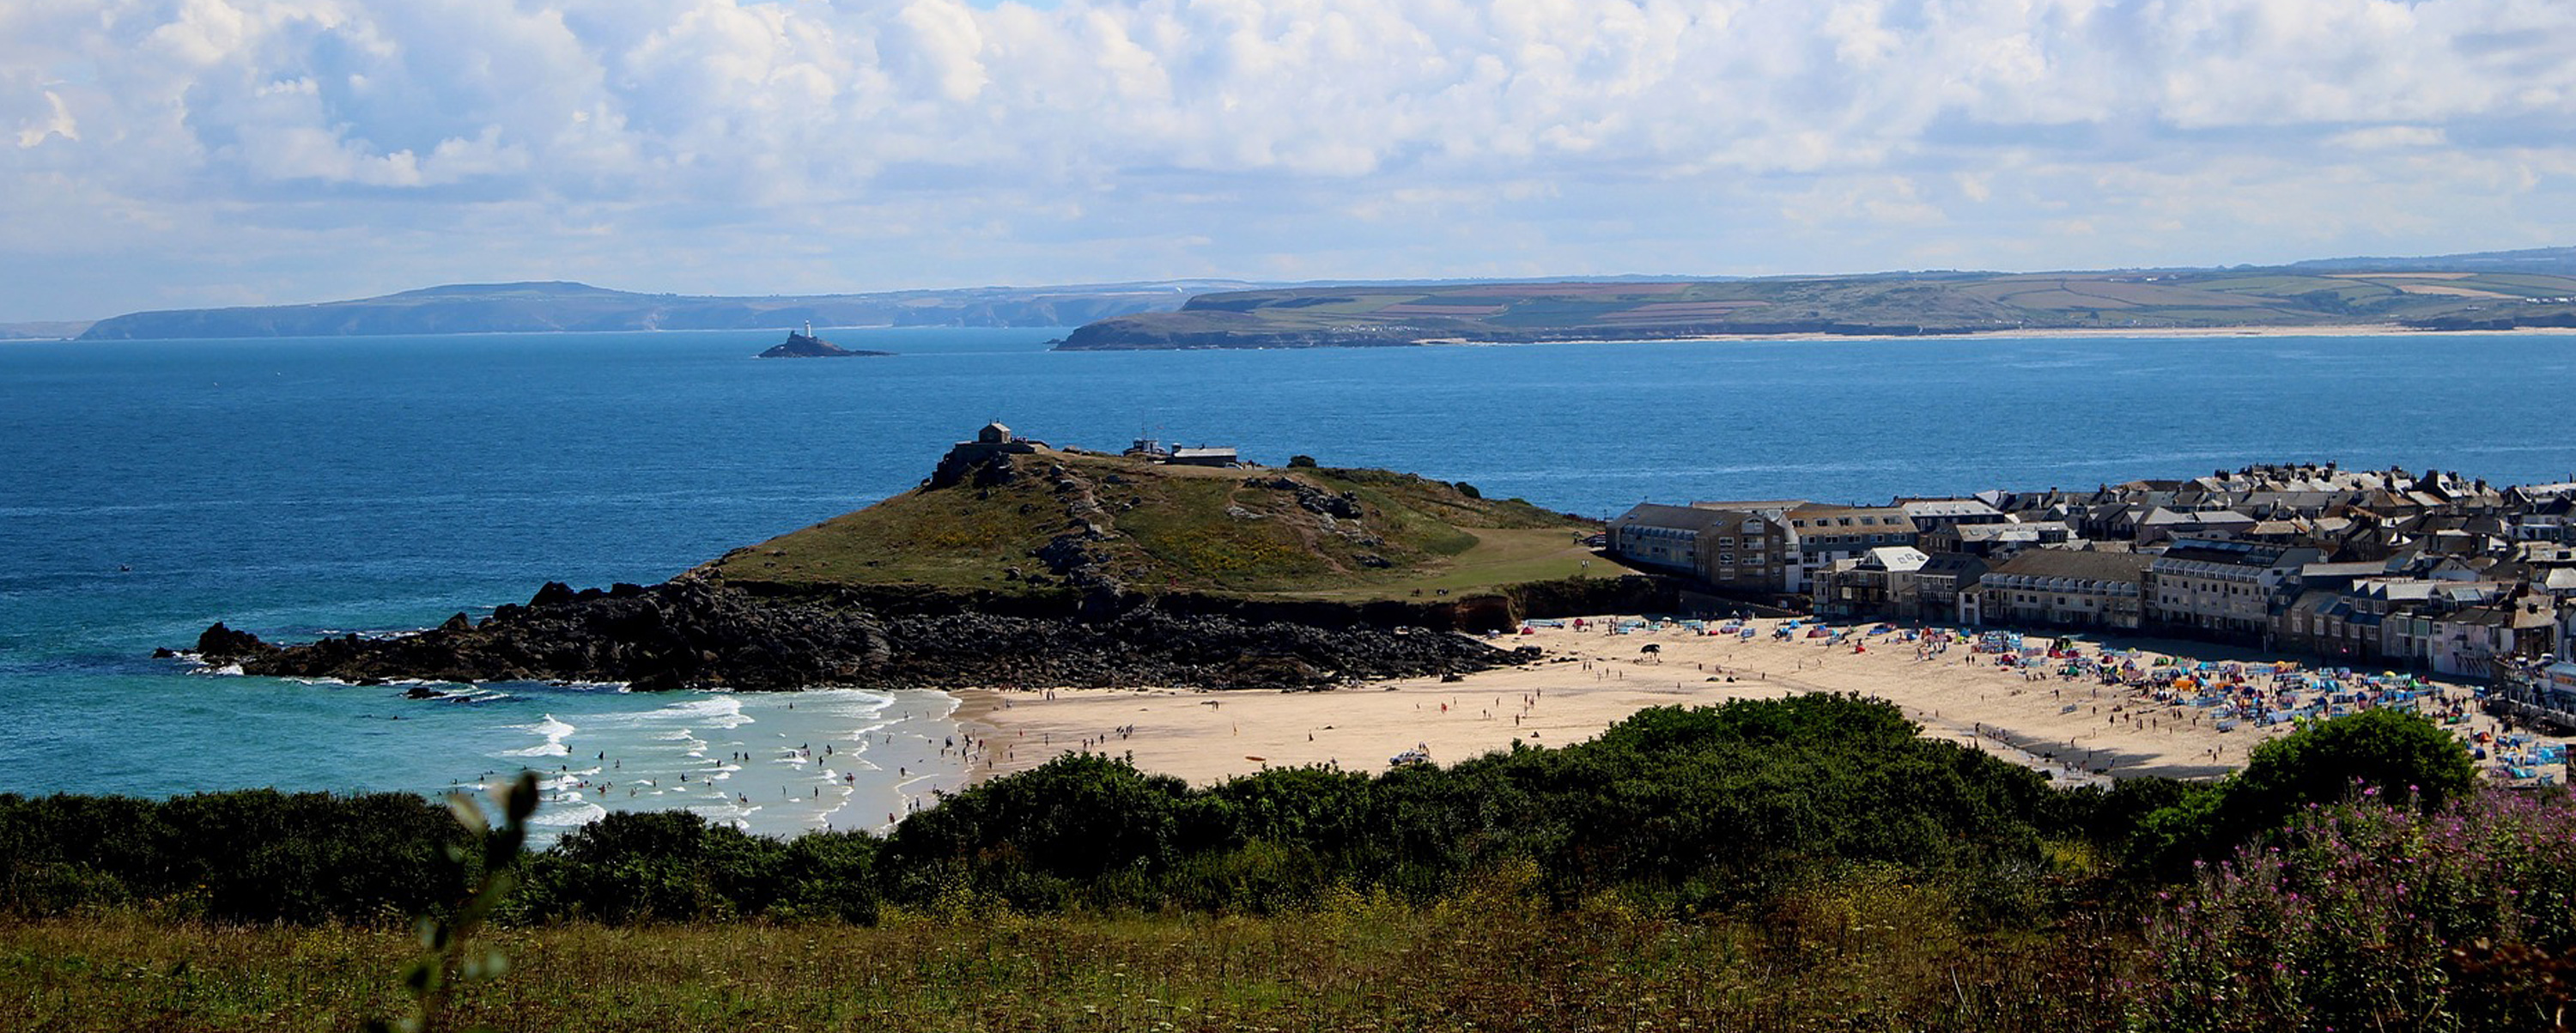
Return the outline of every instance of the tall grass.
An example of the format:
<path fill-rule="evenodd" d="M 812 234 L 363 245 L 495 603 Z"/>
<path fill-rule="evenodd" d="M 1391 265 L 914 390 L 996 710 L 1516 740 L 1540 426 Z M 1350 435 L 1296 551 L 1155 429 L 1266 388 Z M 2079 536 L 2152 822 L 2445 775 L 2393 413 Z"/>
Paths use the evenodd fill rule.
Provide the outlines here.
<path fill-rule="evenodd" d="M 2129 957 L 2128 950 L 2082 948 L 2084 936 L 1993 938 L 1963 932 L 1947 920 L 1948 903 L 1894 883 L 1812 888 L 1768 914 L 1688 920 L 1651 916 L 1606 896 L 1567 910 L 1544 905 L 1506 872 L 1480 887 L 1424 905 L 1388 893 L 1333 892 L 1311 910 L 1273 916 L 1018 914 L 962 900 L 952 910 L 888 911 L 878 926 L 737 923 L 612 927 L 571 924 L 489 934 L 514 963 L 506 979 L 460 986 L 445 1008 L 449 1020 L 511 1030 L 1424 1030 L 1745 1029 L 1822 1030 L 2113 1029 L 2118 1016 L 2086 959 Z M 0 925 L 0 1028 L 77 1031 L 138 1029 L 340 1030 L 402 1004 L 386 962 L 409 949 L 399 931 L 349 928 L 175 924 L 112 917 Z"/>

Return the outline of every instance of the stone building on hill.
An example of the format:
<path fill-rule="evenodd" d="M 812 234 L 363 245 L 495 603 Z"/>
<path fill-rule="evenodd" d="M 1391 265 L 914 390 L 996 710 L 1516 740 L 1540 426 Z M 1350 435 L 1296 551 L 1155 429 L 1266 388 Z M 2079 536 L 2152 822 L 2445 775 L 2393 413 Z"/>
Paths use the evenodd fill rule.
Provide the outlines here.
<path fill-rule="evenodd" d="M 1044 442 L 1020 438 L 1006 425 L 996 421 L 981 428 L 973 440 L 956 443 L 940 461 L 929 479 L 924 482 L 925 487 L 934 489 L 959 483 L 970 469 L 996 456 L 1034 453 L 1045 447 Z"/>

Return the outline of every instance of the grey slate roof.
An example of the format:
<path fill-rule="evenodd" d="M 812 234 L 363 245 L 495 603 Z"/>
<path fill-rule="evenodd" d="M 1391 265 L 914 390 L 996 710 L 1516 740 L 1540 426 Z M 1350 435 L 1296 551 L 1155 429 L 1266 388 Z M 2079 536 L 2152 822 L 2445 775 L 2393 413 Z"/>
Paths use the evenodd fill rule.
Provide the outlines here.
<path fill-rule="evenodd" d="M 1994 574 L 2052 578 L 2066 578 L 2103 581 L 2141 582 L 2154 557 L 2145 554 L 2040 548 L 2026 551 L 1990 571 Z"/>

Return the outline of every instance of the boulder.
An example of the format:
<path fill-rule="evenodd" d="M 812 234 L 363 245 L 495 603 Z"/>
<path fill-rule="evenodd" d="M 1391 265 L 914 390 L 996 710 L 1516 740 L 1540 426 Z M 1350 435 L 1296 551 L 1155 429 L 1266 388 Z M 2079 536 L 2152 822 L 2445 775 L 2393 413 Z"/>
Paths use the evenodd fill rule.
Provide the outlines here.
<path fill-rule="evenodd" d="M 276 654 L 280 648 L 264 642 L 255 635 L 231 629 L 219 621 L 202 632 L 197 641 L 196 651 L 203 661 L 213 663 L 252 659 Z"/>

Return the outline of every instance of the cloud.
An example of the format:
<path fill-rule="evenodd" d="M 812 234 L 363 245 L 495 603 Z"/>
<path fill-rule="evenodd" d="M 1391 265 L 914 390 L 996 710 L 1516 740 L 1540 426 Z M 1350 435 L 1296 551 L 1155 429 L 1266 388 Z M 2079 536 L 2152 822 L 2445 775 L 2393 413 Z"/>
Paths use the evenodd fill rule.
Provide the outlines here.
<path fill-rule="evenodd" d="M 502 275 L 586 278 L 646 289 L 768 291 L 1208 274 L 1461 275 L 1483 270 L 1752 272 L 1886 268 L 1911 258 L 1996 267 L 2283 260 L 2322 251 L 2428 251 L 2569 241 L 2576 7 L 2561 0 L 1487 0 L 1101 0 L 972 6 L 953 0 L 13 0 L 0 9 L 0 151 L 0 318 L 105 314 L 146 296 L 306 299 Z"/>

